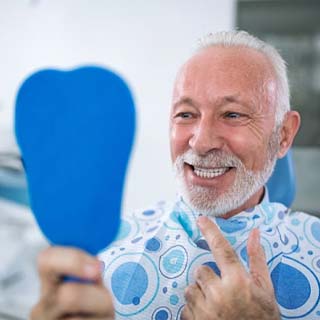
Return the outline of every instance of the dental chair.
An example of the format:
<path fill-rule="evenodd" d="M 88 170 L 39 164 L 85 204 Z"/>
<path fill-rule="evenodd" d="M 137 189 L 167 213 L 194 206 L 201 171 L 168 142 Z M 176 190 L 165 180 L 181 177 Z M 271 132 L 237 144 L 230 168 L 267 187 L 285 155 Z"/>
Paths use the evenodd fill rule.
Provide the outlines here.
<path fill-rule="evenodd" d="M 277 202 L 282 203 L 288 207 L 292 207 L 291 206 L 295 198 L 296 190 L 296 180 L 295 175 L 292 155 L 292 151 L 290 149 L 285 157 L 281 159 L 278 159 L 273 173 L 267 183 L 270 201 L 273 202 Z"/>

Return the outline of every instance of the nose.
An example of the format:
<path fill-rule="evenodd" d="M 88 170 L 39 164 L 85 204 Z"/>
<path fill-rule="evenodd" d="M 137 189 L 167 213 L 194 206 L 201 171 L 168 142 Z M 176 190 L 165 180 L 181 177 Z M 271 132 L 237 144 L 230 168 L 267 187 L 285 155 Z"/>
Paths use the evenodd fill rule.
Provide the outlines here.
<path fill-rule="evenodd" d="M 189 145 L 192 150 L 199 155 L 205 155 L 209 153 L 214 150 L 221 150 L 224 144 L 224 140 L 222 134 L 221 136 L 220 131 L 215 124 L 211 121 L 202 120 L 196 128 L 195 128 L 193 133 L 189 140 Z"/>

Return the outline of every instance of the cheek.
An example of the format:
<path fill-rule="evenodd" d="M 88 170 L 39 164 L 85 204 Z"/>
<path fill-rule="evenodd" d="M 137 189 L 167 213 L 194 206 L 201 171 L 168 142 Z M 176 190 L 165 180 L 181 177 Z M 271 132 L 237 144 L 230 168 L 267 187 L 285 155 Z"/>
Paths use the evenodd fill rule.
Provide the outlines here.
<path fill-rule="evenodd" d="M 232 130 L 228 129 L 230 130 L 224 132 L 228 132 L 225 136 L 225 140 L 227 145 L 231 152 L 238 156 L 238 157 L 242 159 L 243 155 L 245 155 L 250 148 L 250 139 L 248 135 L 244 133 L 239 132 L 239 131 Z"/>
<path fill-rule="evenodd" d="M 185 152 L 189 149 L 189 144 L 190 134 L 189 130 L 186 129 L 188 128 L 184 128 L 173 126 L 172 126 L 170 130 L 170 137 L 171 157 L 173 162 L 175 161 L 177 157 Z"/>
<path fill-rule="evenodd" d="M 267 145 L 265 141 L 263 142 L 259 139 L 254 138 L 253 134 L 237 133 L 231 133 L 231 131 L 227 139 L 230 151 L 240 159 L 247 169 L 252 170 L 259 170 L 263 167 L 264 161 L 263 161 L 265 157 Z"/>

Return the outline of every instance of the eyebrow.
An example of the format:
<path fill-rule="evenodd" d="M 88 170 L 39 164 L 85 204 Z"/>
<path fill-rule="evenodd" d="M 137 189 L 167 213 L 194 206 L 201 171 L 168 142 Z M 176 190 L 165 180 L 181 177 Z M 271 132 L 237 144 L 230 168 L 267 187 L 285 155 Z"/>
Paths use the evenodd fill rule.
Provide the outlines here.
<path fill-rule="evenodd" d="M 184 97 L 181 97 L 178 101 L 173 104 L 173 109 L 171 110 L 174 110 L 181 105 L 185 104 L 186 105 L 193 106 L 191 107 L 195 107 L 197 106 L 197 102 L 196 104 L 190 97 L 182 96 Z"/>
<path fill-rule="evenodd" d="M 237 103 L 246 104 L 241 100 L 239 99 L 240 93 L 237 93 L 237 94 L 220 97 L 216 101 L 219 106 L 222 106 L 229 103 Z M 197 103 L 191 98 L 186 96 L 182 96 L 178 101 L 174 103 L 173 108 L 174 109 L 179 106 L 179 105 L 184 104 L 192 106 L 197 106 Z"/>
<path fill-rule="evenodd" d="M 236 103 L 240 104 L 246 108 L 250 110 L 252 110 L 252 106 L 250 102 L 240 99 L 241 94 L 239 93 L 222 97 L 221 98 L 221 102 L 217 104 L 221 107 L 229 103 Z"/>
<path fill-rule="evenodd" d="M 237 103 L 246 104 L 240 98 L 239 100 L 240 93 L 235 93 L 237 94 L 224 96 L 223 97 L 216 99 L 219 101 L 218 105 L 221 106 L 222 106 L 229 103 Z"/>

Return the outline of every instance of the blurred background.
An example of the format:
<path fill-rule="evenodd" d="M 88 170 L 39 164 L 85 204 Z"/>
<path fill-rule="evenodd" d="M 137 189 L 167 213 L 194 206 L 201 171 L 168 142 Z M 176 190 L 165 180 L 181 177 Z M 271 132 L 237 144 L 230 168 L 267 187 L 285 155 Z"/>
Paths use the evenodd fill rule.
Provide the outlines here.
<path fill-rule="evenodd" d="M 208 33 L 221 30 L 244 29 L 275 45 L 281 52 L 288 63 L 292 97 L 292 108 L 299 110 L 302 115 L 302 126 L 293 148 L 293 154 L 297 183 L 297 194 L 293 208 L 314 214 L 319 213 L 320 147 L 320 0 L 177 0 L 173 1 L 119 0 L 0 0 L 0 209 L 0 319 L 27 319 L 31 305 L 35 303 L 39 290 L 35 264 L 37 253 L 48 245 L 38 229 L 29 209 L 26 183 L 13 131 L 13 117 L 16 94 L 21 84 L 29 75 L 42 68 L 56 68 L 67 69 L 86 64 L 99 64 L 120 73 L 129 84 L 134 95 L 138 116 L 138 132 L 128 175 L 123 206 L 123 212 L 146 206 L 162 199 L 173 200 L 175 196 L 175 187 L 172 177 L 168 141 L 168 120 L 172 87 L 177 69 L 190 55 L 196 47 L 198 38 Z"/>

